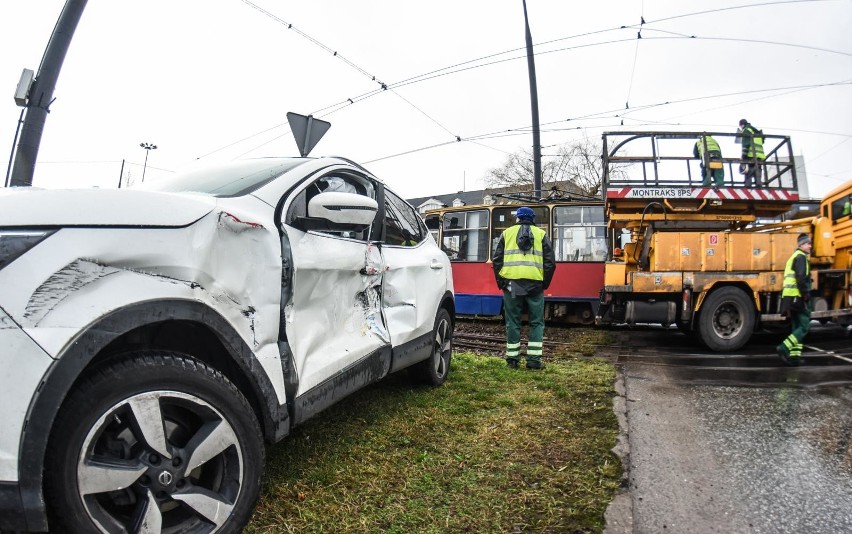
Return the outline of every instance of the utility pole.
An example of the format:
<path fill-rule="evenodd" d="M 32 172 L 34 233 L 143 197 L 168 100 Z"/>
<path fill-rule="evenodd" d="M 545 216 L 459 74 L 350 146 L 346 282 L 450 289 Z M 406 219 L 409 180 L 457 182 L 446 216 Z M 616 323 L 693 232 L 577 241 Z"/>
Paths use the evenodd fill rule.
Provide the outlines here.
<path fill-rule="evenodd" d="M 535 199 L 541 199 L 542 181 L 541 154 L 540 133 L 537 88 L 532 40 L 527 13 L 526 0 L 523 0 L 523 5 L 525 24 L 525 32 L 529 77 L 531 101 L 533 136 L 534 191 Z"/>
<path fill-rule="evenodd" d="M 10 186 L 31 186 L 40 143 L 49 107 L 53 100 L 53 95 L 58 77 L 73 35 L 88 0 L 67 0 L 47 45 L 37 75 L 28 93 L 26 101 L 26 115 L 14 159 Z"/>
<path fill-rule="evenodd" d="M 150 150 L 155 150 L 158 148 L 155 144 L 143 142 L 138 145 L 146 151 L 145 160 L 143 168 L 142 182 L 144 182 L 145 177 L 145 173 L 147 166 L 147 161 Z"/>
<path fill-rule="evenodd" d="M 118 183 L 118 188 L 120 189 L 122 184 L 123 174 L 125 165 L 125 161 L 123 158 L 122 160 L 120 172 Z"/>

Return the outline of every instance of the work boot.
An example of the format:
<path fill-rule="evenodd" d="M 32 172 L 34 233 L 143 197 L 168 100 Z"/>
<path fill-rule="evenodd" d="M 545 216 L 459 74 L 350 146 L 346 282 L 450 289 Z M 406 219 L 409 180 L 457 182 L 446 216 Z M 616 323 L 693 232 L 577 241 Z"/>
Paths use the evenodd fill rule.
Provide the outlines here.
<path fill-rule="evenodd" d="M 511 358 L 507 358 L 506 360 L 507 364 L 508 367 L 512 369 L 517 369 L 520 362 L 516 359 Z"/>
<path fill-rule="evenodd" d="M 526 368 L 528 369 L 539 370 L 544 368 L 544 364 L 539 360 L 527 360 L 526 363 Z"/>
<path fill-rule="evenodd" d="M 784 351 L 780 346 L 776 348 L 777 353 L 786 366 L 799 366 L 800 362 L 800 357 L 792 357 Z"/>

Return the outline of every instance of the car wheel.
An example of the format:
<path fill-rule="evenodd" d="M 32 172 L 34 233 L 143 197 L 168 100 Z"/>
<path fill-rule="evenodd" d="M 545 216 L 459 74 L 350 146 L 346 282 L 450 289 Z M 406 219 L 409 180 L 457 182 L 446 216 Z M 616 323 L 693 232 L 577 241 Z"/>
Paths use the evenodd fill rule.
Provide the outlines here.
<path fill-rule="evenodd" d="M 190 357 L 172 352 L 142 351 L 100 367 L 76 386 L 62 407 L 51 434 L 46 463 L 46 495 L 51 513 L 51 529 L 73 532 L 239 532 L 248 521 L 259 494 L 265 452 L 259 425 L 247 399 L 219 372 Z"/>
<path fill-rule="evenodd" d="M 710 349 L 719 352 L 732 351 L 741 348 L 750 338 L 754 330 L 755 316 L 755 310 L 754 305 L 744 291 L 734 287 L 728 286 L 715 290 L 709 295 L 701 309 L 698 320 L 698 333 L 702 342 Z"/>
<path fill-rule="evenodd" d="M 431 354 L 427 359 L 413 366 L 410 371 L 416 381 L 436 386 L 443 385 L 448 375 L 451 361 L 452 349 L 453 326 L 449 313 L 441 307 L 437 314 L 433 331 L 433 338 Z"/>

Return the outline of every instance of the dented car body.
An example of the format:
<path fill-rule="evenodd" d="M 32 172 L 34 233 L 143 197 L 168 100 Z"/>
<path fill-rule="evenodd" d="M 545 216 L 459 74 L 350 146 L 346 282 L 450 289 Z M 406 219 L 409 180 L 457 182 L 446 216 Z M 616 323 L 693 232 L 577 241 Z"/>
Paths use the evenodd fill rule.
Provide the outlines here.
<path fill-rule="evenodd" d="M 263 439 L 274 442 L 286 436 L 291 428 L 364 386 L 405 368 L 421 381 L 440 386 L 449 371 L 454 310 L 450 265 L 414 210 L 362 167 L 342 158 L 278 158 L 237 162 L 128 190 L 7 190 L 0 192 L 0 370 L 0 529 L 47 530 L 50 516 L 80 530 L 160 532 L 173 529 L 200 532 L 236 529 L 247 521 L 257 497 L 263 465 Z"/>

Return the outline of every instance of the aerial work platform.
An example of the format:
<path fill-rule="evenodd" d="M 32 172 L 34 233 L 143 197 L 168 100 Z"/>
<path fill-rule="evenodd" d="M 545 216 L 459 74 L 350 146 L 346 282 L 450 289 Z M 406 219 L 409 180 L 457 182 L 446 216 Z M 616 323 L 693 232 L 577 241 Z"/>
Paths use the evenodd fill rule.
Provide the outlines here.
<path fill-rule="evenodd" d="M 634 220 L 641 216 L 645 220 L 700 221 L 715 227 L 726 221 L 743 224 L 759 219 L 774 219 L 789 211 L 799 199 L 795 162 L 789 136 L 762 135 L 765 159 L 742 158 L 742 134 L 719 132 L 605 132 L 603 136 L 604 191 L 607 213 L 610 220 Z M 696 142 L 703 143 L 702 137 L 709 135 L 716 139 L 723 157 L 713 159 L 712 165 L 707 155 L 703 160 L 695 155 Z M 701 164 L 720 168 L 724 175 L 719 185 L 702 175 Z M 752 164 L 757 170 L 756 183 L 746 184 L 745 175 L 740 172 Z"/>

